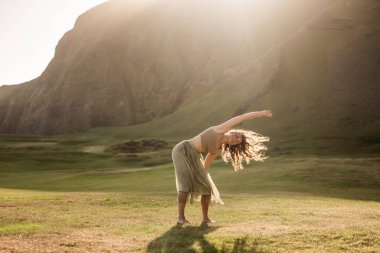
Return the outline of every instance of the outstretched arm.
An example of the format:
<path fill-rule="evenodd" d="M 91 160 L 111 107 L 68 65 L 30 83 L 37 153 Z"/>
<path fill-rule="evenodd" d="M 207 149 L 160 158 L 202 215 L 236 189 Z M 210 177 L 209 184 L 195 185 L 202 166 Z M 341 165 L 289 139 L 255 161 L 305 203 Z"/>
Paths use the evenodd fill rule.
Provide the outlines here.
<path fill-rule="evenodd" d="M 243 122 L 254 118 L 261 117 L 272 117 L 272 114 L 270 110 L 263 110 L 265 111 L 251 112 L 236 116 L 228 120 L 221 124 L 214 127 L 214 130 L 218 132 L 224 133 L 230 130 L 235 126 Z"/>

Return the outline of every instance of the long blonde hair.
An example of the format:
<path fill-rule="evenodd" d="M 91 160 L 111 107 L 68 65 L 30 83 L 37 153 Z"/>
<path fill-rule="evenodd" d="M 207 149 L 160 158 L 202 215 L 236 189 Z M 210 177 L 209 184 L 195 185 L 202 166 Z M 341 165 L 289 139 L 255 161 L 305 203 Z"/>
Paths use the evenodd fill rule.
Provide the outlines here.
<path fill-rule="evenodd" d="M 224 144 L 222 146 L 222 158 L 227 164 L 230 160 L 235 172 L 244 168 L 242 164 L 244 160 L 248 165 L 251 160 L 258 161 L 263 161 L 268 158 L 265 154 L 267 147 L 262 143 L 269 141 L 270 138 L 251 131 L 240 129 L 232 129 L 225 134 L 238 134 L 242 135 L 242 142 L 238 144 L 234 145 Z"/>

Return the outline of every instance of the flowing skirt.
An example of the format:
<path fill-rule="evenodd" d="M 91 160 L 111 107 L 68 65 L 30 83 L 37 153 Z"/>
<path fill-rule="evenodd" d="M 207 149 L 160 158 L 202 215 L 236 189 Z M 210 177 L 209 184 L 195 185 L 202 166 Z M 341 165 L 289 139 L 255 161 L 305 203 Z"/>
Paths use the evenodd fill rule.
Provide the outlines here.
<path fill-rule="evenodd" d="M 188 198 L 190 198 L 190 203 L 194 203 L 194 199 L 201 195 L 211 195 L 211 201 L 221 204 L 224 204 L 220 197 L 219 193 L 210 175 L 204 168 L 203 163 L 203 159 L 200 153 L 198 153 L 196 148 L 193 143 L 189 140 L 185 140 L 175 145 L 172 151 L 172 158 L 175 170 L 176 185 L 177 191 L 188 192 Z"/>

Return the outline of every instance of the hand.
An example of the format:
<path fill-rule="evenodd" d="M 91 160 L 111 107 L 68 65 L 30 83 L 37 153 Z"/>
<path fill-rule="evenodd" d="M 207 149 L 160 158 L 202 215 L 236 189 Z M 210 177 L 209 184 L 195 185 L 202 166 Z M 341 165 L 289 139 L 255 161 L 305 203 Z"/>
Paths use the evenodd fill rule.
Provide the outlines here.
<path fill-rule="evenodd" d="M 261 112 L 262 117 L 272 117 L 272 112 L 269 110 L 265 110 Z"/>

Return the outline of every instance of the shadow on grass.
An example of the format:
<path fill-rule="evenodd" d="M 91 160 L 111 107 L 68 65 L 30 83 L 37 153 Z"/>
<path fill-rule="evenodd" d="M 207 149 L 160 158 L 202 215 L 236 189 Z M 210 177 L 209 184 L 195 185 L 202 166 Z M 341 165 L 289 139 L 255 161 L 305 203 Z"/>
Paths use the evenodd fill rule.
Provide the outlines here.
<path fill-rule="evenodd" d="M 149 243 L 147 249 L 148 252 L 197 252 L 193 247 L 197 242 L 202 252 L 217 252 L 215 246 L 208 242 L 205 235 L 216 230 L 219 227 L 210 227 L 205 224 L 200 226 L 184 226 L 178 225 L 174 226 L 166 232 Z"/>
<path fill-rule="evenodd" d="M 205 238 L 205 235 L 218 229 L 218 227 L 210 227 L 206 224 L 202 224 L 201 226 L 184 226 L 178 225 L 174 226 L 166 232 L 149 243 L 147 247 L 147 252 L 154 253 L 158 252 L 162 253 L 167 252 L 206 252 L 213 253 L 211 252 L 232 253 L 254 253 L 263 252 L 256 249 L 255 245 L 250 247 L 249 246 L 246 238 L 238 238 L 234 240 L 233 245 L 229 245 L 224 242 L 219 250 Z"/>
<path fill-rule="evenodd" d="M 250 245 L 248 244 L 253 244 L 247 242 L 247 237 L 243 237 L 245 238 L 239 238 L 235 239 L 231 249 L 227 246 L 225 242 L 224 242 L 220 251 L 217 252 L 224 253 L 263 253 L 267 251 L 264 251 L 257 249 L 257 243 L 255 242 L 253 242 L 254 245 Z"/>

